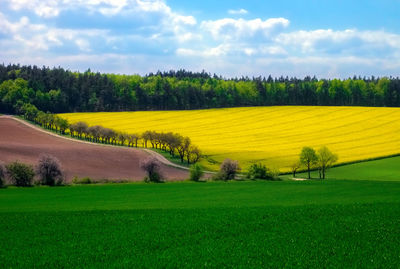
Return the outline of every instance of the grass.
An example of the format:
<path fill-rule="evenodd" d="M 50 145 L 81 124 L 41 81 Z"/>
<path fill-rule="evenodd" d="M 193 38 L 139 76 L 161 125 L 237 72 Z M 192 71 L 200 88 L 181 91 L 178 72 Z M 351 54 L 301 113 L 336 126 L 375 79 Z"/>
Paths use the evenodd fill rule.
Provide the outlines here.
<path fill-rule="evenodd" d="M 122 268 L 153 267 L 157 268 L 198 267 L 224 267 L 323 268 L 332 267 L 395 268 L 399 266 L 400 232 L 400 182 L 380 181 L 354 181 L 328 180 L 323 181 L 293 182 L 289 181 L 271 182 L 238 182 L 145 184 L 99 185 L 60 187 L 14 188 L 0 189 L 0 260 L 3 268 L 57 267 L 61 268 Z"/>
<path fill-rule="evenodd" d="M 286 172 L 290 170 L 290 165 L 297 159 L 302 147 L 307 146 L 318 148 L 324 145 L 339 156 L 339 162 L 348 162 L 391 155 L 400 153 L 400 108 L 342 107 L 282 106 L 280 107 L 252 107 L 217 109 L 182 111 L 157 111 L 98 113 L 79 113 L 61 114 L 62 117 L 67 118 L 70 122 L 85 121 L 90 125 L 98 124 L 118 130 L 135 133 L 140 133 L 146 130 L 153 130 L 161 132 L 176 132 L 190 137 L 193 143 L 197 145 L 207 157 L 201 161 L 207 170 L 217 170 L 220 163 L 227 157 L 239 161 L 245 171 L 252 163 L 261 162 L 272 168 Z"/>
<path fill-rule="evenodd" d="M 327 178 L 332 179 L 364 180 L 371 180 L 394 181 L 400 181 L 400 156 L 397 157 L 387 158 L 376 160 L 346 165 L 335 167 L 328 170 L 327 174 Z M 319 176 L 318 171 L 311 171 L 311 178 L 318 178 Z M 307 173 L 297 173 L 295 177 L 303 178 L 307 178 Z M 293 175 L 285 175 L 284 178 L 291 178 Z"/>

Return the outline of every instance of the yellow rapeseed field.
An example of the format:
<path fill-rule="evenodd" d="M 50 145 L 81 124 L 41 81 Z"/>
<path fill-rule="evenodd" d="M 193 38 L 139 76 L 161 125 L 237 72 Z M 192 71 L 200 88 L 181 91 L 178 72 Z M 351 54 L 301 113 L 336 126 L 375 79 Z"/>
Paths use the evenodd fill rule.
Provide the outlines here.
<path fill-rule="evenodd" d="M 191 138 L 192 142 L 197 145 L 207 157 L 200 162 L 207 168 L 216 170 L 221 162 L 226 158 L 237 159 L 244 170 L 253 163 L 261 162 L 274 169 L 278 169 L 283 172 L 290 170 L 290 165 L 297 160 L 302 147 L 307 146 L 318 148 L 324 145 L 339 156 L 339 162 L 347 162 L 395 154 L 400 153 L 400 108 L 342 107 L 282 106 L 274 107 L 251 107 L 216 109 L 184 111 L 159 111 L 96 113 L 73 113 L 60 115 L 73 123 L 79 121 L 84 121 L 91 125 L 99 125 L 121 131 L 136 133 L 140 133 L 147 130 L 152 130 L 160 132 L 176 132 Z"/>

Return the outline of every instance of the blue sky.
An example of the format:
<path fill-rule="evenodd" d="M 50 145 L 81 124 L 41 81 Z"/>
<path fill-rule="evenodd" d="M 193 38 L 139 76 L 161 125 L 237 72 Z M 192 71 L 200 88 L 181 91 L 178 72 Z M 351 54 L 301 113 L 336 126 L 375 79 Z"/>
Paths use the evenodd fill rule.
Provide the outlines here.
<path fill-rule="evenodd" d="M 0 0 L 0 61 L 6 64 L 12 63 L 59 66 L 72 70 L 84 71 L 89 68 L 94 71 L 133 74 L 138 74 L 182 68 L 193 71 L 204 70 L 227 77 L 242 76 L 298 76 L 315 75 L 321 78 L 344 78 L 355 75 L 368 76 L 400 76 L 400 0 L 335 1 L 321 0 L 287 0 L 273 1 L 251 0 L 194 1 L 170 0 Z"/>

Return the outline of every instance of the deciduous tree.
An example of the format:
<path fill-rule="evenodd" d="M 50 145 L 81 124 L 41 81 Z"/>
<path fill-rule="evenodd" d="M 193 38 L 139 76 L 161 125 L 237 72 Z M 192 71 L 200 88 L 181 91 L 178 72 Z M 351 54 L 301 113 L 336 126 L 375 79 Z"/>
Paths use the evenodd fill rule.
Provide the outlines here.
<path fill-rule="evenodd" d="M 338 160 L 338 156 L 330 151 L 325 145 L 318 150 L 318 164 L 320 171 L 320 178 L 325 179 L 326 171 L 326 170 L 334 164 Z"/>
<path fill-rule="evenodd" d="M 308 179 L 310 179 L 311 178 L 310 173 L 311 167 L 317 163 L 318 159 L 317 155 L 314 149 L 310 147 L 303 147 L 303 148 L 300 154 L 300 163 L 306 166 L 307 167 L 308 175 Z"/>
<path fill-rule="evenodd" d="M 39 177 L 40 183 L 43 185 L 50 185 L 48 186 L 60 185 L 63 183 L 64 179 L 64 173 L 63 173 L 60 161 L 55 157 L 47 154 L 42 154 L 39 158 L 38 164 L 37 164 L 36 168 L 36 172 Z"/>

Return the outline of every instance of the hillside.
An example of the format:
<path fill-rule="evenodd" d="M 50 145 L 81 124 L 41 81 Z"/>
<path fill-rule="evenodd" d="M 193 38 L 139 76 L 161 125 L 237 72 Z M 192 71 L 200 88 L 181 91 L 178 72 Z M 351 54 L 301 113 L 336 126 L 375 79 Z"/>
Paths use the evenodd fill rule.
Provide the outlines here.
<path fill-rule="evenodd" d="M 98 124 L 121 131 L 140 133 L 146 130 L 153 130 L 161 132 L 177 132 L 191 138 L 193 143 L 199 146 L 206 156 L 201 162 L 209 169 L 217 169 L 218 165 L 226 158 L 237 159 L 245 170 L 253 162 L 262 162 L 273 168 L 277 168 L 283 171 L 288 171 L 291 164 L 297 159 L 302 147 L 309 146 L 317 148 L 325 145 L 334 152 L 338 154 L 340 163 L 391 155 L 400 153 L 400 108 L 343 107 L 282 106 L 281 106 L 275 107 L 253 107 L 218 109 L 183 111 L 159 111 L 104 113 L 82 113 L 60 114 L 71 122 L 85 121 L 90 125 Z"/>
<path fill-rule="evenodd" d="M 46 133 L 31 127 L 8 117 L 0 117 L 0 161 L 7 163 L 17 160 L 28 163 L 35 164 L 42 153 L 51 154 L 59 159 L 65 171 L 67 180 L 70 181 L 74 176 L 83 177 L 89 177 L 93 179 L 127 179 L 136 181 L 144 179 L 145 174 L 139 166 L 140 161 L 148 156 L 148 153 L 137 149 L 106 146 L 97 144 L 83 143 L 79 141 L 69 140 Z M 163 173 L 167 178 L 176 180 L 188 178 L 188 173 L 182 170 L 164 165 L 163 164 L 161 169 Z"/>

